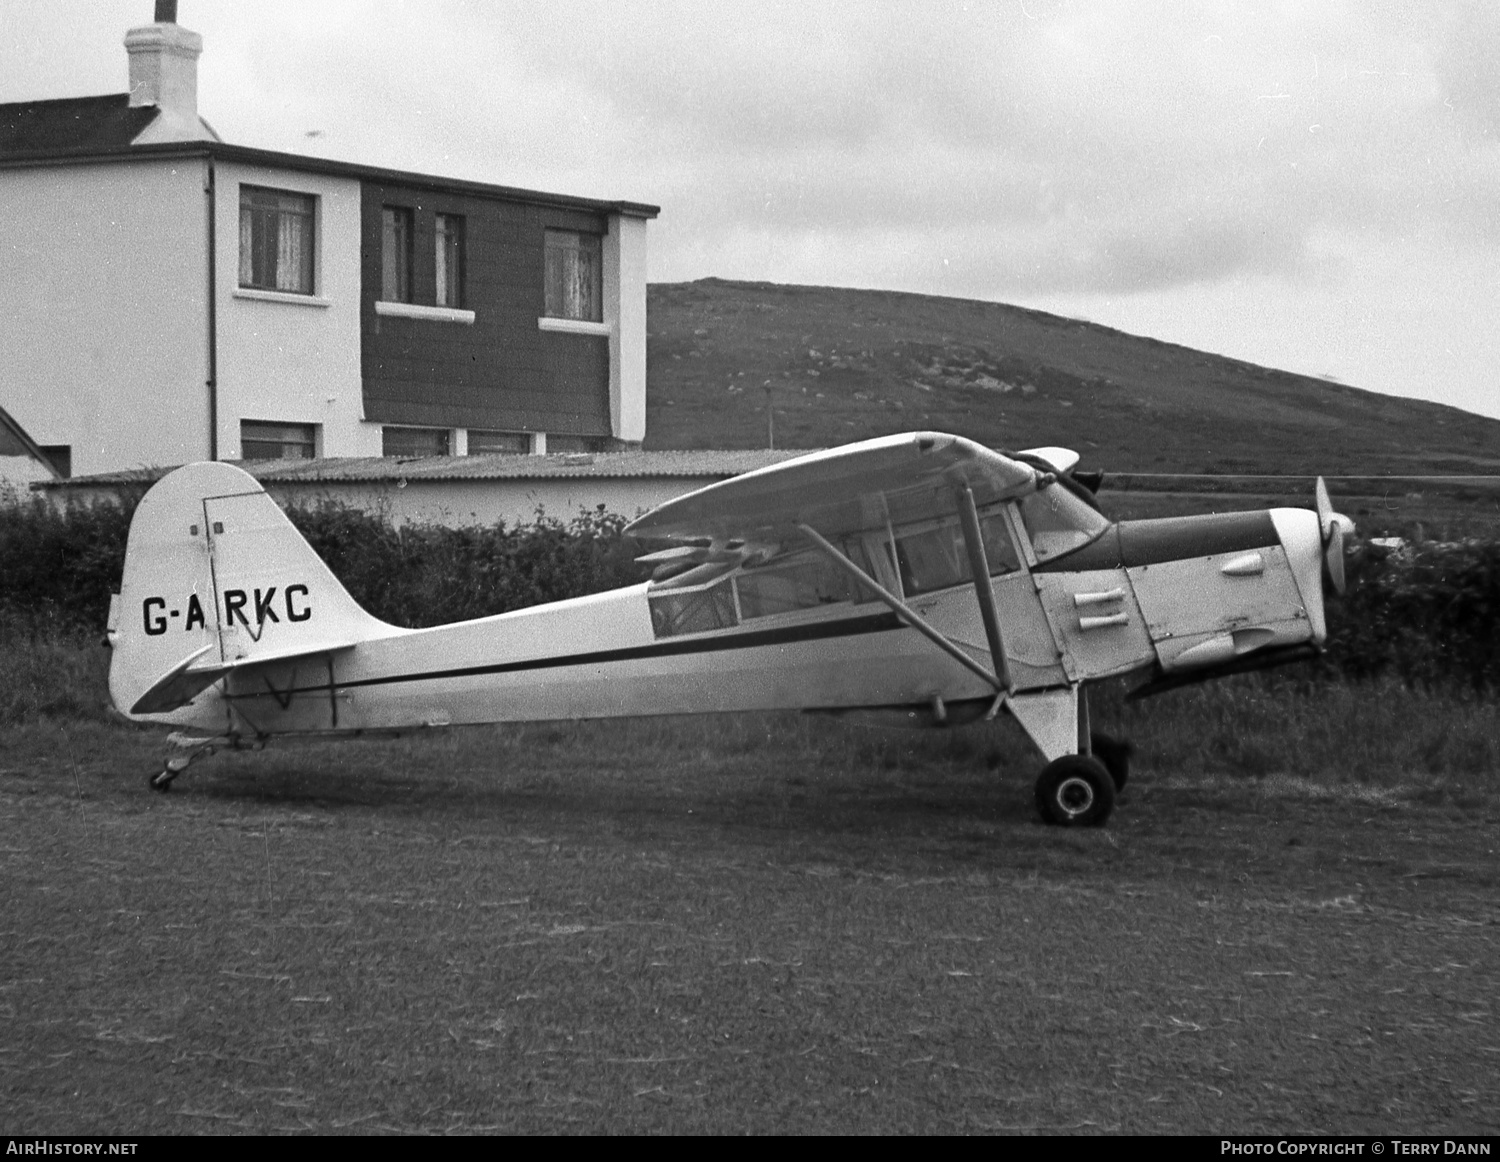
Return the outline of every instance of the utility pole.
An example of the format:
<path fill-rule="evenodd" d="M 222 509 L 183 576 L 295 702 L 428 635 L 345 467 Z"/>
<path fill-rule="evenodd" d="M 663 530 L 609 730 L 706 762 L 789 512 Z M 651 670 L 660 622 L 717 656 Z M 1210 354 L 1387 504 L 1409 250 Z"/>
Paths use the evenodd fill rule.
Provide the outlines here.
<path fill-rule="evenodd" d="M 764 384 L 764 388 L 766 395 L 767 429 L 768 450 L 774 450 L 774 431 L 773 398 L 772 394 L 773 390 L 771 381 L 767 380 Z"/>

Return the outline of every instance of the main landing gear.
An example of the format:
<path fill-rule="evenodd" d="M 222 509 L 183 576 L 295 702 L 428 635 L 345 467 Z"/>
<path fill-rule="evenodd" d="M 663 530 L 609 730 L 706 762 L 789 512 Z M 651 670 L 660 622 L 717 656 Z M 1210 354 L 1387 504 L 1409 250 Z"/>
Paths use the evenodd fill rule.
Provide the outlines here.
<path fill-rule="evenodd" d="M 1102 826 L 1112 813 L 1118 794 L 1128 779 L 1131 744 L 1094 732 L 1090 737 L 1091 754 L 1062 755 L 1048 764 L 1040 774 L 1035 789 L 1037 808 L 1044 822 L 1062 826 Z"/>
<path fill-rule="evenodd" d="M 1090 730 L 1087 690 L 1078 686 L 1010 695 L 1005 705 L 1049 761 L 1037 779 L 1034 797 L 1043 822 L 1064 826 L 1101 826 L 1106 822 L 1129 775 L 1130 744 Z"/>

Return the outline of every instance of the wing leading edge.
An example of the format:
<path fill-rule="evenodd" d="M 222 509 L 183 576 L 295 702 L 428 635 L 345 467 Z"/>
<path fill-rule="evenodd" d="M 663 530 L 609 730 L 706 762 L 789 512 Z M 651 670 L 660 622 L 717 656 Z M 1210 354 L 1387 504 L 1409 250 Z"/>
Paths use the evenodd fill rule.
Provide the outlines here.
<path fill-rule="evenodd" d="M 882 527 L 890 520 L 901 522 L 950 515 L 954 510 L 953 487 L 966 484 L 980 505 L 1031 491 L 1039 484 L 1037 469 L 958 436 L 932 432 L 913 432 L 873 439 L 810 454 L 702 488 L 663 505 L 628 525 L 626 534 L 652 540 L 772 541 L 806 523 L 831 537 Z"/>

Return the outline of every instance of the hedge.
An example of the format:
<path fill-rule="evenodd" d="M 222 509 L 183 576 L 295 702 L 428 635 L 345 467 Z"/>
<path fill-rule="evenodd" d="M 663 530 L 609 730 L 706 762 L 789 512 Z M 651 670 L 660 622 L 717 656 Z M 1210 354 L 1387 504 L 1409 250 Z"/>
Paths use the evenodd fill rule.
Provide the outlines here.
<path fill-rule="evenodd" d="M 393 526 L 379 517 L 336 504 L 288 512 L 295 525 L 364 607 L 385 621 L 415 627 L 477 617 L 630 584 L 643 576 L 633 559 L 638 547 L 620 534 L 625 521 L 602 510 L 581 513 L 566 524 L 542 516 L 532 525 L 452 529 L 439 526 Z M 1483 691 L 1500 688 L 1500 541 L 1470 540 L 1453 543 L 1414 542 L 1395 550 L 1365 543 L 1352 553 L 1350 592 L 1327 602 L 1330 635 L 1319 675 L 1360 680 L 1393 675 L 1409 685 L 1466 687 Z M 0 508 L 0 631 L 22 625 L 98 632 L 106 622 L 109 594 L 118 588 L 132 502 L 75 507 L 61 513 L 39 500 Z"/>

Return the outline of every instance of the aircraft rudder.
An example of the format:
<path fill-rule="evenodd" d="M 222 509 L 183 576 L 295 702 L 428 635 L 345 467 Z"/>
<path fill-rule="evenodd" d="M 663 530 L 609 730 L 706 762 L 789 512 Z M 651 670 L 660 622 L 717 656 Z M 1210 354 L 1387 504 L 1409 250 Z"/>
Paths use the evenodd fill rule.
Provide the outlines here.
<path fill-rule="evenodd" d="M 143 692 L 190 656 L 225 662 L 253 659 L 257 654 L 293 652 L 320 641 L 359 641 L 389 628 L 362 610 L 254 476 L 233 465 L 211 462 L 188 465 L 168 474 L 144 496 L 132 520 L 120 592 L 112 604 L 110 689 L 115 706 L 127 714 Z"/>

